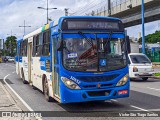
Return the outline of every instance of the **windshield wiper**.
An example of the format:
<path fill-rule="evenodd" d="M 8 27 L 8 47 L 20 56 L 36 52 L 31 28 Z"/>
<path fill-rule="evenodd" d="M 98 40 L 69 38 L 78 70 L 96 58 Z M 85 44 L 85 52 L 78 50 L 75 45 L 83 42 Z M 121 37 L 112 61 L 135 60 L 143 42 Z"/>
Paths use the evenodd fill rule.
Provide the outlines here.
<path fill-rule="evenodd" d="M 93 40 L 91 37 L 90 39 L 85 36 L 83 32 L 79 31 L 78 34 L 82 36 L 93 49 L 94 49 Z"/>
<path fill-rule="evenodd" d="M 66 42 L 64 40 L 63 47 L 69 54 L 70 52 L 66 46 Z"/>

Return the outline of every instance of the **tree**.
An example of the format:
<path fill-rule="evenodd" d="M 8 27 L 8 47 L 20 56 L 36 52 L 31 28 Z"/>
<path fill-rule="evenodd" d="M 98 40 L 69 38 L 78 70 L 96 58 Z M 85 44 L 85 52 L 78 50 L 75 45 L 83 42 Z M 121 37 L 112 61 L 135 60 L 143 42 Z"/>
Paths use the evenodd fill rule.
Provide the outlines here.
<path fill-rule="evenodd" d="M 6 50 L 8 51 L 7 54 L 7 55 L 11 56 L 15 56 L 14 50 L 16 47 L 16 39 L 18 39 L 14 36 L 11 36 L 7 37 L 5 42 Z"/>
<path fill-rule="evenodd" d="M 160 41 L 160 31 L 156 31 L 155 33 L 147 35 L 146 37 L 145 35 L 145 42 L 148 43 L 156 43 Z M 142 43 L 142 36 L 139 40 L 139 43 Z"/>

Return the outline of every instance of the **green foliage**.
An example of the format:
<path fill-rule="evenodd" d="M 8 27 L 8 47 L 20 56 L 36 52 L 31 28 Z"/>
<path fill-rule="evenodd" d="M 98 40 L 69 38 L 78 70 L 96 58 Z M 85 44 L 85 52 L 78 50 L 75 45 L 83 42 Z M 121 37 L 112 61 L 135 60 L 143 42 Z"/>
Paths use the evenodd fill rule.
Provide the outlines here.
<path fill-rule="evenodd" d="M 160 31 L 156 31 L 155 33 L 147 35 L 146 37 L 145 35 L 145 42 L 148 43 L 155 43 L 160 42 Z M 142 43 L 142 36 L 139 40 L 139 43 Z"/>
<path fill-rule="evenodd" d="M 155 73 L 154 76 L 160 77 L 160 73 Z"/>
<path fill-rule="evenodd" d="M 6 50 L 6 55 L 13 56 L 15 55 L 14 50 L 16 47 L 16 39 L 18 39 L 14 36 L 9 36 L 8 38 L 7 36 L 5 43 L 6 48 L 7 52 Z"/>

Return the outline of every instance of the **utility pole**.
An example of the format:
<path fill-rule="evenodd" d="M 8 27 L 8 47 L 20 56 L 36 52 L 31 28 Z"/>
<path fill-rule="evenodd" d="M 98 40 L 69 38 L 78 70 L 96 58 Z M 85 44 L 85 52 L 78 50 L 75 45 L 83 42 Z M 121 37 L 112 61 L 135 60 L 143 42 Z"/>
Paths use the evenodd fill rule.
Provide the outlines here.
<path fill-rule="evenodd" d="M 24 29 L 24 36 L 25 34 L 25 28 L 28 27 L 32 27 L 30 26 L 26 26 L 25 23 L 25 19 L 24 21 L 24 25 L 23 26 L 19 26 L 19 27 L 23 27 Z"/>
<path fill-rule="evenodd" d="M 91 13 L 91 16 L 94 16 L 95 14 L 95 12 L 93 10 Z"/>
<path fill-rule="evenodd" d="M 111 0 L 108 0 L 108 15 L 111 16 Z"/>
<path fill-rule="evenodd" d="M 36 7 L 39 9 L 43 9 L 47 11 L 47 23 L 48 25 L 49 21 L 48 15 L 49 17 L 48 12 L 48 11 L 54 9 L 58 9 L 56 8 L 49 8 L 48 1 L 48 0 L 47 1 L 47 8 L 41 7 Z"/>
<path fill-rule="evenodd" d="M 64 9 L 65 11 L 65 16 L 68 16 L 68 10 L 70 9 L 66 8 Z"/>

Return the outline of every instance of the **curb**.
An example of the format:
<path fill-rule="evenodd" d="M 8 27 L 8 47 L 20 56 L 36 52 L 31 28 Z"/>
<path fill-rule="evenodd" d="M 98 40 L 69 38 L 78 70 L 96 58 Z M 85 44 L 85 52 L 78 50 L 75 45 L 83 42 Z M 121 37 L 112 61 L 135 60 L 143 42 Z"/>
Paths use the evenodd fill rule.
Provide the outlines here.
<path fill-rule="evenodd" d="M 0 86 L 2 90 L 3 91 L 0 91 L 1 92 L 4 92 L 3 96 L 5 96 L 3 97 L 8 99 L 8 103 L 9 101 L 10 103 L 11 104 L 7 105 L 8 107 L 5 106 L 1 108 L 1 111 L 4 111 L 10 109 L 8 110 L 15 111 L 21 111 L 21 108 L 18 106 L 17 105 L 15 101 L 12 96 L 11 96 L 9 92 L 6 88 L 4 84 L 3 86 L 3 84 L 1 81 Z M 2 100 L 4 98 L 1 98 L 1 102 Z M 6 104 L 5 102 L 4 104 Z M 7 101 L 6 100 L 6 102 L 7 102 Z"/>
<path fill-rule="evenodd" d="M 154 77 L 150 77 L 152 78 L 160 80 L 160 77 L 158 77 L 152 76 Z"/>

